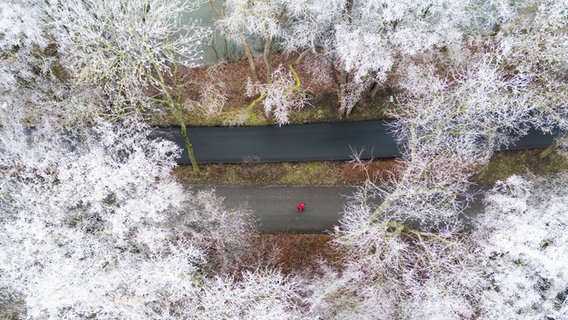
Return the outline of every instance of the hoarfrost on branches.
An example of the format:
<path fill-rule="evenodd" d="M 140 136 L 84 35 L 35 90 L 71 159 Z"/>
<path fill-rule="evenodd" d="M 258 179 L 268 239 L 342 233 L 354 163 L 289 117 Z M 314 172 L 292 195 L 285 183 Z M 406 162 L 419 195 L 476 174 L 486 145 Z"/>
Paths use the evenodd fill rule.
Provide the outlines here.
<path fill-rule="evenodd" d="M 482 263 L 491 285 L 486 287 L 482 293 L 482 306 L 489 317 L 493 319 L 532 319 L 539 318 L 564 319 L 568 314 L 568 275 L 565 262 L 568 261 L 567 235 L 565 231 L 568 226 L 568 177 L 565 173 L 555 177 L 525 179 L 518 176 L 513 176 L 503 182 L 499 182 L 486 198 L 487 206 L 485 212 L 479 219 L 479 223 L 473 236 L 480 247 Z"/>
<path fill-rule="evenodd" d="M 197 64 L 200 57 L 199 47 L 201 42 L 207 35 L 208 31 L 193 24 L 180 21 L 182 14 L 197 9 L 199 2 L 187 0 L 166 1 L 162 0 L 138 0 L 125 2 L 115 1 L 62 1 L 54 0 L 48 2 L 47 13 L 54 20 L 50 21 L 51 31 L 58 44 L 61 58 L 66 67 L 79 82 L 98 85 L 111 97 L 119 99 L 123 94 L 128 99 L 140 99 L 145 96 L 144 91 L 150 86 L 163 89 L 160 73 L 172 74 L 172 66 L 181 65 L 189 66 Z"/>
<path fill-rule="evenodd" d="M 279 319 L 283 320 L 292 319 L 305 319 L 297 302 L 301 300 L 300 292 L 303 283 L 296 279 L 284 276 L 276 271 L 260 270 L 254 273 L 249 272 L 243 273 L 243 279 L 239 281 L 218 277 L 210 280 L 202 296 L 202 310 L 199 315 L 205 319 Z M 230 308 L 222 307 L 222 304 L 229 304 Z"/>
<path fill-rule="evenodd" d="M 92 127 L 61 131 L 45 124 L 32 130 L 22 128 L 17 122 L 6 122 L 11 118 L 3 118 L 4 127 L 0 134 L 1 188 L 0 209 L 0 259 L 2 302 L 20 301 L 21 313 L 31 318 L 42 317 L 64 319 L 74 319 L 94 315 L 101 318 L 144 318 L 167 319 L 174 317 L 187 317 L 197 314 L 203 288 L 209 285 L 204 275 L 236 271 L 239 253 L 246 245 L 248 232 L 254 230 L 248 211 L 241 209 L 227 210 L 212 191 L 193 192 L 176 183 L 170 174 L 180 150 L 171 142 L 150 138 L 149 127 L 132 118 L 113 124 L 100 120 Z M 227 286 L 232 286 L 230 278 L 225 278 Z"/>
<path fill-rule="evenodd" d="M 268 117 L 273 117 L 278 125 L 288 124 L 289 120 L 290 112 L 295 109 L 297 110 L 301 109 L 308 104 L 308 95 L 301 87 L 298 76 L 294 69 L 286 70 L 281 66 L 272 73 L 272 82 L 268 84 L 254 84 L 249 82 L 247 86 L 247 94 L 250 96 L 261 94 L 257 100 L 262 100 L 265 113 Z"/>

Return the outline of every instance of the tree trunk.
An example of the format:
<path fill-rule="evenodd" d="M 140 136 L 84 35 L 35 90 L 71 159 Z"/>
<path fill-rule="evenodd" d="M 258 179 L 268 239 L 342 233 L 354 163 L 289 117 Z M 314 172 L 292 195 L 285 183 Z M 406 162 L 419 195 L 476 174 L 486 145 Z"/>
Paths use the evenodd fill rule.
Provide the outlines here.
<path fill-rule="evenodd" d="M 193 146 L 190 142 L 187 133 L 186 124 L 182 121 L 180 121 L 181 131 L 182 137 L 183 135 L 185 145 L 188 152 L 189 157 L 194 173 L 200 173 L 200 169 L 197 163 L 194 153 Z"/>
<path fill-rule="evenodd" d="M 344 70 L 342 70 L 341 73 L 339 87 L 339 93 L 340 105 L 339 114 L 340 118 L 343 118 L 344 116 L 348 116 L 348 109 L 352 108 L 348 108 L 346 99 L 347 93 L 347 87 L 348 73 Z"/>
<path fill-rule="evenodd" d="M 374 101 L 379 91 L 383 88 L 382 84 L 380 84 L 377 82 L 375 82 L 371 88 L 370 95 L 371 99 Z"/>
<path fill-rule="evenodd" d="M 253 79 L 256 83 L 260 83 L 259 77 L 254 63 L 254 59 L 251 51 L 249 46 L 248 45 L 244 36 L 240 37 L 241 46 L 242 46 L 248 61 L 249 65 L 252 75 Z M 209 3 L 215 13 L 218 17 L 218 18 L 223 20 L 224 16 L 214 3 L 212 0 L 208 0 Z"/>
<path fill-rule="evenodd" d="M 293 67 L 297 66 L 307 55 L 311 53 L 313 49 L 309 48 L 309 49 L 304 50 L 292 64 Z"/>
<path fill-rule="evenodd" d="M 270 54 L 271 40 L 268 33 L 267 33 L 266 38 L 264 45 L 264 50 L 263 55 L 266 68 L 266 82 L 270 84 L 272 82 L 271 78 L 272 74 L 272 66 L 269 59 L 270 59 Z"/>
<path fill-rule="evenodd" d="M 559 138 L 555 141 L 552 144 L 539 154 L 540 159 L 544 159 L 557 149 L 559 145 L 568 140 L 568 133 L 567 133 L 563 136 Z"/>
<path fill-rule="evenodd" d="M 189 140 L 187 133 L 187 129 L 181 113 L 181 96 L 179 82 L 177 76 L 177 64 L 174 70 L 174 79 L 176 86 L 178 90 L 177 99 L 177 103 L 175 102 L 169 89 L 166 82 L 162 72 L 155 64 L 154 68 L 159 77 L 158 83 L 166 96 L 166 101 L 171 110 L 179 124 L 181 128 L 181 133 L 184 139 L 185 146 L 186 146 L 189 158 L 195 173 L 200 173 L 200 170 L 194 155 L 193 147 Z"/>
<path fill-rule="evenodd" d="M 241 44 L 245 52 L 253 78 L 253 79 L 256 83 L 260 83 L 259 76 L 254 62 L 254 58 L 250 49 L 250 48 L 246 42 L 246 40 L 243 35 L 241 38 Z"/>

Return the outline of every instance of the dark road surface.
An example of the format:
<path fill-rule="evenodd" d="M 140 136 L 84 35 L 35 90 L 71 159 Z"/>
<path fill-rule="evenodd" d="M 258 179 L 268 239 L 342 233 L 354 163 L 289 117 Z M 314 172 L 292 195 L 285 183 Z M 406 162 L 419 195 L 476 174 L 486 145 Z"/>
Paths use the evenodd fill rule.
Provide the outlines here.
<path fill-rule="evenodd" d="M 217 195 L 225 198 L 224 205 L 229 208 L 234 208 L 242 206 L 253 211 L 253 215 L 258 219 L 258 230 L 263 232 L 325 233 L 333 231 L 334 226 L 339 226 L 339 220 L 342 214 L 343 205 L 347 201 L 346 196 L 350 196 L 354 192 L 354 187 L 342 186 L 201 186 L 192 186 L 193 189 L 214 188 Z M 480 213 L 483 209 L 482 194 L 478 193 L 477 199 L 466 211 L 466 215 L 471 216 Z M 296 206 L 301 200 L 307 204 L 303 213 L 297 212 Z"/>
<path fill-rule="evenodd" d="M 368 121 L 370 122 L 293 125 L 279 127 L 275 126 L 243 127 L 200 127 L 188 128 L 189 137 L 194 147 L 196 158 L 199 163 L 231 163 L 254 162 L 300 161 L 333 160 L 346 160 L 352 153 L 351 149 L 359 151 L 364 148 L 363 158 L 378 157 L 391 157 L 398 154 L 398 149 L 383 123 L 378 121 Z M 180 147 L 184 147 L 183 141 L 178 128 L 161 128 L 156 130 L 157 134 L 162 137 L 176 142 Z M 183 164 L 190 163 L 185 151 L 179 162 Z"/>
<path fill-rule="evenodd" d="M 398 156 L 399 152 L 398 148 L 391 135 L 387 134 L 387 127 L 383 121 L 371 121 L 367 122 L 323 124 L 257 127 L 236 127 L 188 128 L 190 140 L 193 144 L 197 160 L 201 163 L 224 163 L 335 160 L 349 160 L 353 150 L 361 151 L 364 147 L 363 159 Z M 315 233 L 330 231 L 337 225 L 347 196 L 352 194 L 352 188 L 343 186 L 215 186 L 218 195 L 224 197 L 226 207 L 237 207 L 243 205 L 252 210 L 259 221 L 259 230 L 265 232 L 292 232 Z M 532 132 L 509 149 L 546 148 L 553 142 L 553 136 Z M 174 141 L 181 147 L 185 146 L 178 128 L 156 129 L 158 136 Z M 301 201 L 306 202 L 306 207 L 304 213 L 297 213 L 296 206 Z M 180 162 L 184 164 L 190 163 L 185 151 Z M 480 211 L 480 204 L 475 208 L 471 208 L 470 212 Z M 194 188 L 202 188 L 205 186 L 194 186 Z"/>
<path fill-rule="evenodd" d="M 338 222 L 345 200 L 345 196 L 351 195 L 353 188 L 344 186 L 223 186 L 214 186 L 217 195 L 225 198 L 224 204 L 228 207 L 238 207 L 242 205 L 253 211 L 259 222 L 259 230 L 265 232 L 285 232 L 318 233 L 331 231 Z M 296 206 L 301 201 L 305 202 L 305 208 L 303 213 L 297 212 Z M 193 186 L 193 188 L 208 188 L 208 186 Z"/>
<path fill-rule="evenodd" d="M 197 161 L 201 163 L 224 163 L 298 161 L 337 160 L 349 160 L 354 150 L 361 151 L 363 148 L 362 159 L 392 157 L 399 155 L 399 150 L 384 121 L 366 121 L 300 125 L 245 127 L 198 127 L 188 128 L 188 135 L 193 145 Z M 546 135 L 536 132 L 532 132 L 509 149 L 545 148 L 549 146 L 555 138 L 551 135 Z M 156 135 L 175 142 L 184 149 L 184 144 L 178 128 L 155 128 Z M 183 164 L 189 164 L 189 159 L 185 151 L 178 163 Z"/>

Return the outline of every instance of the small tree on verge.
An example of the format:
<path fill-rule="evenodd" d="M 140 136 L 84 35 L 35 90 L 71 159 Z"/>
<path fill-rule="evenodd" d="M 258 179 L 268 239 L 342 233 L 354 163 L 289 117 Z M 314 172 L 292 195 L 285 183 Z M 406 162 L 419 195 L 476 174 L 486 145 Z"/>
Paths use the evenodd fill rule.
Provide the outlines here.
<path fill-rule="evenodd" d="M 294 109 L 298 110 L 304 107 L 308 102 L 309 98 L 305 91 L 302 89 L 300 80 L 298 75 L 291 65 L 288 72 L 281 66 L 272 73 L 273 80 L 270 84 L 247 83 L 247 96 L 258 96 L 248 107 L 253 108 L 257 103 L 262 101 L 265 113 L 267 117 L 272 116 L 278 125 L 287 124 L 289 121 L 290 111 Z"/>

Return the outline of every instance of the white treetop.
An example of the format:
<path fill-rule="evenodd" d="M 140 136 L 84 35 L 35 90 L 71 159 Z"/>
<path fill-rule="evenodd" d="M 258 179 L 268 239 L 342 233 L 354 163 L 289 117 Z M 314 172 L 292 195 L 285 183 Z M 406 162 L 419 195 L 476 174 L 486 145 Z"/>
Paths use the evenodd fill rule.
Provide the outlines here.
<path fill-rule="evenodd" d="M 284 276 L 278 272 L 267 270 L 261 270 L 257 272 L 246 272 L 242 275 L 243 279 L 238 281 L 221 277 L 211 278 L 202 294 L 202 308 L 198 315 L 204 319 L 243 319 L 247 320 L 266 319 L 286 320 L 291 319 L 310 319 L 303 315 L 299 303 L 302 299 L 300 293 L 303 283 L 296 279 Z"/>
<path fill-rule="evenodd" d="M 98 121 L 93 129 L 80 128 L 60 133 L 45 125 L 27 132 L 9 118 L 3 118 L 4 127 L 0 134 L 1 197 L 0 202 L 0 274 L 1 302 L 18 301 L 22 309 L 17 313 L 30 318 L 76 319 L 92 316 L 105 319 L 126 318 L 151 318 L 155 319 L 190 318 L 199 313 L 200 308 L 216 303 L 218 312 L 229 314 L 249 313 L 252 320 L 263 310 L 274 309 L 268 306 L 255 310 L 260 292 L 256 290 L 242 296 L 242 304 L 224 305 L 225 298 L 215 287 L 239 288 L 227 276 L 211 282 L 204 276 L 239 271 L 239 252 L 246 246 L 247 236 L 252 230 L 250 212 L 241 209 L 227 210 L 212 191 L 193 192 L 185 189 L 171 179 L 170 172 L 179 153 L 174 143 L 149 138 L 149 129 L 134 119 L 112 124 Z M 275 293 L 282 289 L 283 298 L 276 300 L 295 306 L 292 283 L 276 272 L 263 274 L 247 274 L 260 286 Z M 216 300 L 203 300 L 203 290 L 210 290 Z M 289 308 L 283 309 L 280 319 L 286 319 Z M 274 280 L 271 290 L 265 285 Z M 12 112 L 4 109 L 2 116 Z"/>
<path fill-rule="evenodd" d="M 563 174 L 557 177 L 527 180 L 518 176 L 513 176 L 503 182 L 499 182 L 486 197 L 487 206 L 485 212 L 478 220 L 479 224 L 473 236 L 480 247 L 480 263 L 489 278 L 489 285 L 484 287 L 481 294 L 484 311 L 490 319 L 534 319 L 538 318 L 563 319 L 568 316 L 568 272 L 565 265 L 568 260 L 568 236 L 565 231 L 568 226 L 568 176 Z"/>
<path fill-rule="evenodd" d="M 58 44 L 62 61 L 79 82 L 102 85 L 105 92 L 114 97 L 124 94 L 130 99 L 141 98 L 145 89 L 150 85 L 163 89 L 159 84 L 160 76 L 155 73 L 171 72 L 170 67 L 177 64 L 188 66 L 194 65 L 200 58 L 198 49 L 202 40 L 207 34 L 207 30 L 180 20 L 183 14 L 196 9 L 200 2 L 191 0 L 177 0 L 173 1 L 157 0 L 112 1 L 82 1 L 78 0 L 66 1 L 50 0 L 47 10 L 51 19 L 51 32 Z"/>
<path fill-rule="evenodd" d="M 256 0 L 252 1 L 238 0 L 227 1 L 225 10 L 226 16 L 219 21 L 220 26 L 227 36 L 239 43 L 242 36 L 250 36 L 262 38 L 269 38 L 271 39 L 279 37 L 283 32 L 281 19 L 286 9 L 287 1 L 271 0 Z"/>

